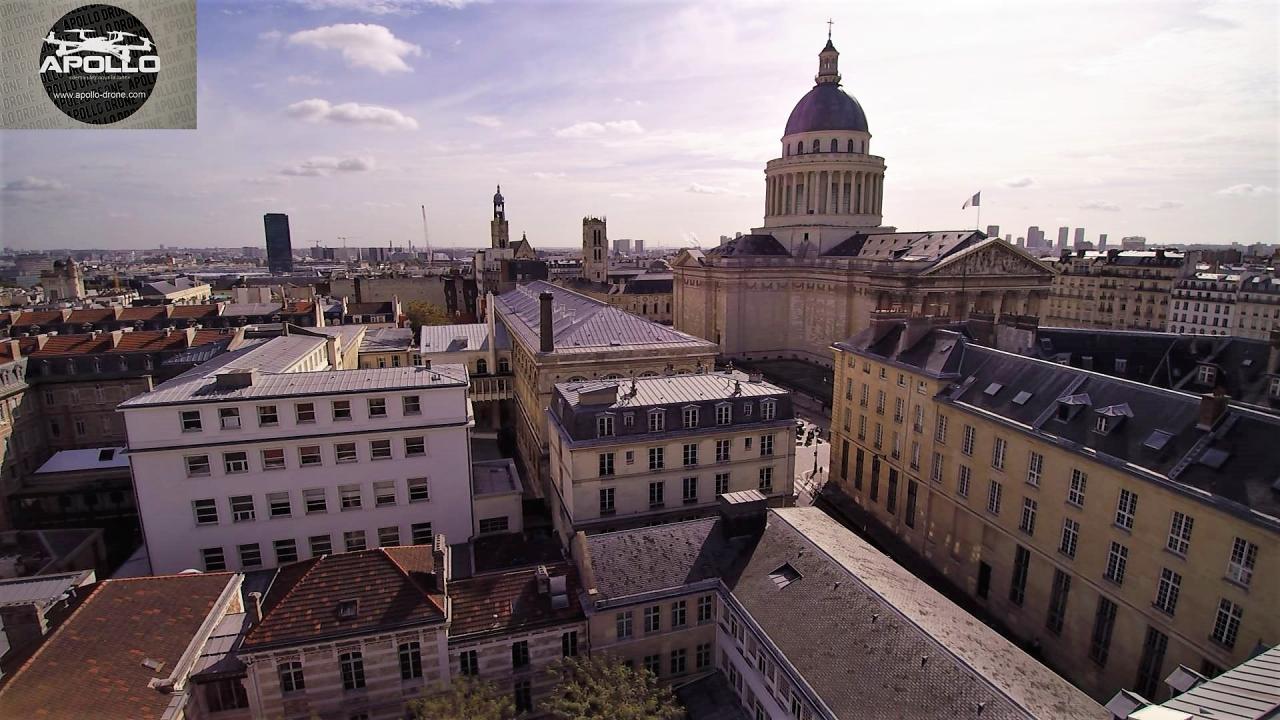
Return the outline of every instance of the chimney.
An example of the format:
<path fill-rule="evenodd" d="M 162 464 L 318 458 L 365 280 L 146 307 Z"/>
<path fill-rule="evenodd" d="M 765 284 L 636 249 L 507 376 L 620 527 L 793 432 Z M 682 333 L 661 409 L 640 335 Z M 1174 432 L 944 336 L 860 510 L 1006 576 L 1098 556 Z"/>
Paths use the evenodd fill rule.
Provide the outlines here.
<path fill-rule="evenodd" d="M 337 344 L 337 337 L 331 335 L 326 337 L 326 349 L 327 359 L 330 365 L 333 370 L 341 369 Z"/>
<path fill-rule="evenodd" d="M 1111 248 L 1106 250 L 1106 254 L 1108 262 L 1113 262 L 1118 256 L 1121 250 L 1117 248 Z"/>
<path fill-rule="evenodd" d="M 898 355 L 908 351 L 927 335 L 933 326 L 932 317 L 920 315 L 912 315 L 906 319 L 903 332 L 900 337 L 897 351 Z"/>
<path fill-rule="evenodd" d="M 438 593 L 447 594 L 447 586 L 450 574 L 449 567 L 449 549 L 446 542 L 446 536 L 442 533 L 435 535 L 432 548 L 434 582 Z"/>
<path fill-rule="evenodd" d="M 1207 431 L 1211 430 L 1227 409 L 1230 399 L 1220 388 L 1211 393 L 1201 395 L 1198 421 L 1196 426 L 1197 430 Z"/>
<path fill-rule="evenodd" d="M 123 335 L 123 331 L 117 329 L 110 332 L 112 347 L 114 348 L 118 347 Z"/>
<path fill-rule="evenodd" d="M 258 625 L 262 619 L 262 609 L 263 593 L 256 591 L 248 593 L 247 598 L 248 602 L 245 609 L 248 616 L 250 627 Z"/>
<path fill-rule="evenodd" d="M 189 348 L 193 346 L 196 338 L 197 326 L 190 326 L 184 330 L 186 336 L 185 343 L 185 347 Z"/>
<path fill-rule="evenodd" d="M 1155 251 L 1156 257 L 1158 261 L 1164 261 L 1166 256 L 1164 248 L 1157 248 Z"/>
<path fill-rule="evenodd" d="M 872 337 L 869 344 L 874 344 L 884 337 L 906 317 L 903 313 L 889 310 L 875 310 L 871 312 L 870 322 L 870 326 L 872 330 Z"/>
<path fill-rule="evenodd" d="M 540 323 L 539 327 L 540 337 L 540 352 L 547 353 L 554 351 L 554 341 L 552 311 L 553 294 L 549 292 L 543 292 L 539 294 L 540 310 Z"/>
<path fill-rule="evenodd" d="M 763 532 L 767 519 L 767 497 L 757 489 L 719 495 L 717 499 L 719 516 L 723 526 L 723 532 L 728 538 L 749 537 L 759 537 Z"/>

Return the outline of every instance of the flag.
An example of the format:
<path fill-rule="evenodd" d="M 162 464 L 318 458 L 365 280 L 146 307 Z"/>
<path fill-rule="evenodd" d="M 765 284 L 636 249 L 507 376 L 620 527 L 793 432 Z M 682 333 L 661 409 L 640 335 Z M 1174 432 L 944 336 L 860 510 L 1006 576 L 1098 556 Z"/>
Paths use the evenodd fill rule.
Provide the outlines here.
<path fill-rule="evenodd" d="M 976 207 L 980 206 L 980 198 L 981 192 L 976 193 L 963 204 L 962 209 L 966 209 L 970 207 Z"/>

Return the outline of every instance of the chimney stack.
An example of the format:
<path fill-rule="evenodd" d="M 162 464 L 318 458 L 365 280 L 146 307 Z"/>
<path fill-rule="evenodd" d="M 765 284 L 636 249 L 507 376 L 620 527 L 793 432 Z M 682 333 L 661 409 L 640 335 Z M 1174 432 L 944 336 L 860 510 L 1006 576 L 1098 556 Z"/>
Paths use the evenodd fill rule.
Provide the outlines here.
<path fill-rule="evenodd" d="M 1208 393 L 1201 395 L 1198 421 L 1196 428 L 1203 431 L 1210 431 L 1225 412 L 1228 407 L 1230 398 L 1219 387 L 1212 394 Z"/>
<path fill-rule="evenodd" d="M 247 598 L 248 602 L 245 609 L 249 619 L 250 627 L 258 625 L 262 619 L 262 610 L 263 593 L 255 591 L 248 593 Z"/>
<path fill-rule="evenodd" d="M 434 536 L 432 549 L 434 582 L 438 593 L 447 594 L 447 587 L 449 576 L 449 551 L 445 535 L 441 533 Z"/>
<path fill-rule="evenodd" d="M 554 341 L 552 311 L 553 294 L 549 292 L 543 292 L 539 294 L 540 310 L 540 352 L 548 353 L 554 351 Z"/>
<path fill-rule="evenodd" d="M 767 497 L 758 490 L 748 490 L 723 494 L 717 497 L 718 511 L 725 536 L 730 538 L 743 537 L 759 537 L 764 531 L 767 521 Z"/>

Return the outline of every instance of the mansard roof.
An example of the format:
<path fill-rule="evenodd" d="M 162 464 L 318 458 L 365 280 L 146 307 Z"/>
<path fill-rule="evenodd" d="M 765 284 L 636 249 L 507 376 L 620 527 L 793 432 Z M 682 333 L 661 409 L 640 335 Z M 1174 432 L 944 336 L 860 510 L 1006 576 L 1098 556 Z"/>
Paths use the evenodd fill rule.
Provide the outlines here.
<path fill-rule="evenodd" d="M 748 234 L 736 237 L 725 244 L 707 251 L 705 255 L 715 257 L 766 256 L 791 256 L 786 248 L 771 234 Z"/>
<path fill-rule="evenodd" d="M 936 262 L 957 249 L 986 237 L 977 230 L 956 230 L 950 231 L 906 232 L 857 232 L 822 255 L 826 257 L 851 257 L 876 260 L 907 260 Z"/>

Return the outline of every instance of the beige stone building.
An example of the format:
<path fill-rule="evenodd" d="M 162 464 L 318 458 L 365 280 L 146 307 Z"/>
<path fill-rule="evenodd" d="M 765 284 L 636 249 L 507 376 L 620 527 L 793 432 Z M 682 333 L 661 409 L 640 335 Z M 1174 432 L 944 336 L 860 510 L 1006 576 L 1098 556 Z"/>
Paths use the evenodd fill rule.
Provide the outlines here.
<path fill-rule="evenodd" d="M 675 328 L 717 343 L 728 358 L 761 359 L 794 358 L 829 366 L 829 344 L 865 328 L 872 311 L 885 309 L 964 318 L 973 310 L 992 314 L 1038 315 L 1054 273 L 1022 250 L 974 230 L 903 232 L 882 224 L 885 159 L 870 153 L 871 136 L 862 106 L 841 88 L 837 52 L 830 41 L 820 54 L 815 86 L 797 103 L 787 121 L 779 156 L 767 163 L 764 225 L 706 252 L 685 249 L 673 262 Z"/>
<path fill-rule="evenodd" d="M 705 516 L 715 511 L 718 495 L 757 489 L 774 505 L 785 505 L 794 493 L 794 416 L 788 391 L 743 373 L 733 371 L 621 381 L 592 381 L 557 384 L 549 410 L 551 489 L 550 499 L 553 523 L 566 543 L 576 530 L 595 532 Z"/>
<path fill-rule="evenodd" d="M 979 346 L 957 332 L 933 327 L 927 319 L 885 320 L 835 347 L 837 393 L 832 428 L 833 482 L 856 503 L 855 520 L 935 568 L 1066 677 L 1100 701 L 1125 688 L 1157 702 L 1164 698 L 1163 680 L 1180 664 L 1211 676 L 1246 659 L 1255 647 L 1280 642 L 1280 498 L 1274 485 L 1280 417 L 1229 404 L 1225 396 L 1186 394 Z"/>
<path fill-rule="evenodd" d="M 1269 333 L 1280 331 L 1280 275 L 1271 273 L 1247 274 L 1242 281 L 1237 297 L 1237 324 L 1234 335 L 1257 339 L 1269 339 Z"/>
<path fill-rule="evenodd" d="M 1169 324 L 1171 292 L 1177 279 L 1195 273 L 1196 254 L 1163 249 L 1143 250 L 1067 251 L 1050 264 L 1057 273 L 1053 279 L 1052 294 L 1041 315 L 1041 324 L 1047 326 L 1076 327 L 1103 329 L 1164 330 Z"/>

